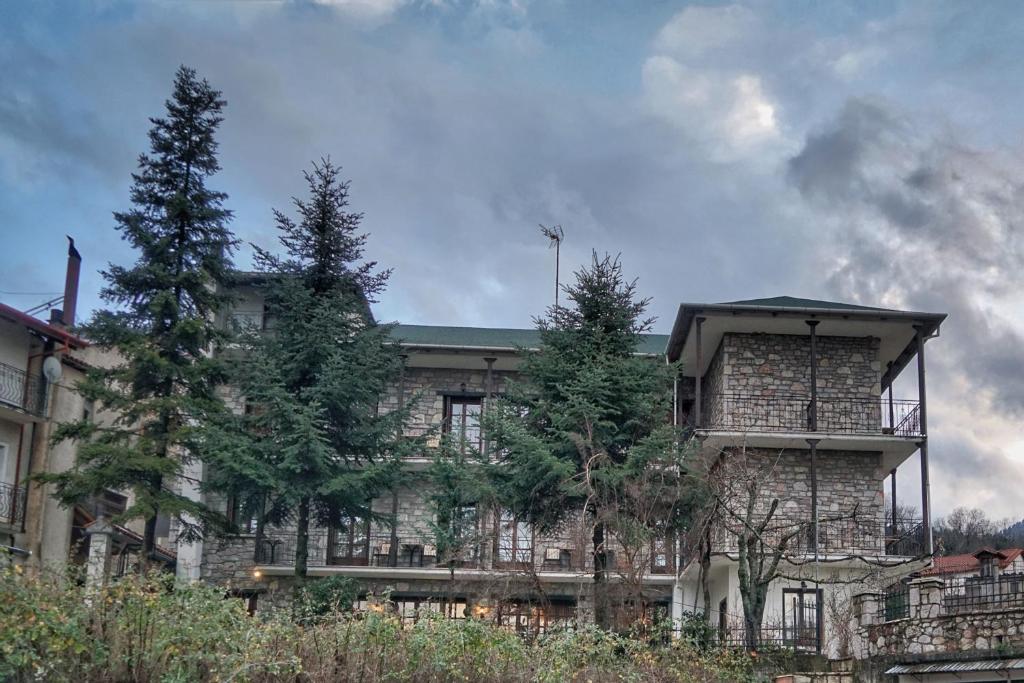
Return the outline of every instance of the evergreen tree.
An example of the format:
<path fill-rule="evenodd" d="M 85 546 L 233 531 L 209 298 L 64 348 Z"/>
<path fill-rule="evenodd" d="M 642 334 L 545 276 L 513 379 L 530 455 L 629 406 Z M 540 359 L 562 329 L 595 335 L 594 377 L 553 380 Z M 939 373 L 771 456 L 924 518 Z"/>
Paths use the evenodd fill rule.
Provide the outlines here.
<path fill-rule="evenodd" d="M 111 265 L 103 274 L 107 284 L 101 296 L 115 308 L 97 312 L 82 330 L 94 345 L 114 352 L 115 365 L 90 371 L 78 390 L 117 418 L 111 426 L 104 427 L 85 421 L 61 425 L 54 438 L 80 441 L 76 465 L 67 472 L 40 476 L 41 481 L 54 484 L 59 501 L 69 505 L 108 489 L 131 491 L 133 500 L 121 519 L 145 519 L 143 567 L 153 551 L 158 513 L 177 518 L 180 539 L 195 540 L 212 516 L 201 504 L 175 492 L 184 463 L 201 455 L 193 426 L 223 408 L 214 390 L 224 374 L 209 352 L 223 340 L 213 323 L 213 315 L 225 302 L 218 286 L 228 273 L 235 241 L 227 226 L 231 213 L 222 206 L 227 195 L 207 187 L 207 180 L 218 171 L 216 133 L 226 101 L 192 69 L 182 66 L 177 72 L 165 116 L 151 119 L 150 153 L 140 156 L 131 191 L 132 209 L 114 214 L 118 230 L 139 254 L 133 267 Z"/>
<path fill-rule="evenodd" d="M 257 247 L 257 265 L 267 275 L 261 287 L 272 331 L 262 335 L 253 329 L 243 334 L 234 380 L 251 409 L 207 434 L 213 449 L 221 453 L 209 481 L 211 487 L 249 497 L 266 523 L 294 523 L 297 528 L 295 574 L 302 579 L 307 573 L 310 522 L 343 527 L 353 519 L 369 519 L 372 499 L 396 483 L 403 449 L 410 446 L 401 436 L 407 411 L 378 412 L 379 402 L 398 381 L 402 365 L 399 346 L 390 342 L 390 326 L 374 323 L 368 305 L 383 290 L 390 271 L 378 272 L 375 263 L 361 261 L 367 235 L 358 233 L 362 215 L 348 210 L 349 182 L 339 181 L 339 169 L 326 159 L 304 174 L 309 190 L 309 199 L 293 199 L 299 220 L 274 211 L 284 255 L 280 257 Z"/>
<path fill-rule="evenodd" d="M 583 511 L 591 523 L 594 566 L 595 619 L 604 628 L 611 624 L 607 545 L 612 533 L 624 545 L 670 535 L 684 525 L 693 502 L 684 481 L 685 469 L 674 428 L 670 425 L 673 366 L 637 353 L 642 334 L 649 330 L 652 320 L 643 317 L 649 300 L 636 298 L 636 284 L 624 279 L 620 262 L 607 256 L 600 259 L 595 254 L 591 266 L 576 273 L 576 283 L 564 288 L 570 305 L 550 308 L 545 318 L 537 320 L 541 341 L 539 349 L 524 352 L 521 381 L 512 383 L 509 393 L 484 420 L 497 457 L 490 473 L 498 499 L 542 531 L 555 529 Z"/>

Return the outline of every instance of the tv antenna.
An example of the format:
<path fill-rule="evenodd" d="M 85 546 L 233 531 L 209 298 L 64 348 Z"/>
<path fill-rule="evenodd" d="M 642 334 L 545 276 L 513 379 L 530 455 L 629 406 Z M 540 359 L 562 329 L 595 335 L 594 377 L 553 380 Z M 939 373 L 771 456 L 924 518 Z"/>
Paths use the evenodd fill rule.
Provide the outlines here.
<path fill-rule="evenodd" d="M 559 279 L 560 257 L 560 245 L 564 238 L 564 233 L 561 225 L 555 225 L 549 228 L 540 223 L 540 228 L 543 235 L 549 239 L 549 248 L 553 247 L 556 251 L 555 295 L 555 308 L 557 313 L 559 297 Z"/>

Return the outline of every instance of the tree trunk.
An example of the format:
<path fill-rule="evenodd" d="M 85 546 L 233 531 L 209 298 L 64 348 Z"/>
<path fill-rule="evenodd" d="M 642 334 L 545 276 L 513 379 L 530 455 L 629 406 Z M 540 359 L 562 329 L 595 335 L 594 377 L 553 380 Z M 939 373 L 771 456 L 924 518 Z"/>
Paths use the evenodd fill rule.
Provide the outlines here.
<path fill-rule="evenodd" d="M 145 522 L 143 538 L 143 545 L 140 553 L 139 564 L 139 572 L 143 574 L 147 573 L 155 550 L 155 539 L 157 520 L 157 513 L 155 510 L 152 516 L 146 518 Z M 160 489 L 158 484 L 157 489 Z"/>
<path fill-rule="evenodd" d="M 306 578 L 308 566 L 308 548 L 309 534 L 308 536 L 310 513 L 310 499 L 304 496 L 299 502 L 298 509 L 296 546 L 295 559 L 295 576 L 299 578 L 300 582 Z"/>
<path fill-rule="evenodd" d="M 607 566 L 607 556 L 605 546 L 605 525 L 601 522 L 597 522 L 594 527 L 592 538 L 594 563 L 594 583 L 593 590 L 595 623 L 604 630 L 610 627 L 610 617 L 608 599 Z"/>

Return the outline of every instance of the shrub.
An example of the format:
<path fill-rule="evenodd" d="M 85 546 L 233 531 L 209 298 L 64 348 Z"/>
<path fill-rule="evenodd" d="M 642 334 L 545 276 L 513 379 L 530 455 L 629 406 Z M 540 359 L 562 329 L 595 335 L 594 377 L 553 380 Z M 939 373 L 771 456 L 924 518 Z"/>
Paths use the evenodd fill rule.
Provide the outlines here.
<path fill-rule="evenodd" d="M 664 626 L 649 627 L 639 634 L 621 635 L 588 626 L 557 628 L 534 640 L 525 640 L 512 631 L 475 619 L 449 620 L 428 611 L 412 625 L 389 613 L 368 612 L 359 616 L 342 610 L 352 602 L 349 581 L 326 581 L 322 587 L 304 592 L 313 611 L 294 620 L 284 610 L 261 618 L 250 617 L 239 600 L 225 599 L 224 590 L 202 585 L 177 586 L 169 576 L 129 577 L 93 592 L 60 577 L 28 578 L 14 569 L 0 571 L 0 680 L 70 682 L 74 683 L 220 681 L 263 683 L 349 681 L 364 683 L 396 682 L 491 681 L 511 683 L 577 681 L 753 682 L 752 658 L 740 652 L 698 648 L 685 639 L 665 639 Z"/>

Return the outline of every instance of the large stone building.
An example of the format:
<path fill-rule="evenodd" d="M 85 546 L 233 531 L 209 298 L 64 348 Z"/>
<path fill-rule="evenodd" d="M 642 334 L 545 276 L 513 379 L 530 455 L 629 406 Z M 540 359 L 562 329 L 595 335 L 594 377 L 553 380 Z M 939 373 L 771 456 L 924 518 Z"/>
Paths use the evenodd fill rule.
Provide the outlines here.
<path fill-rule="evenodd" d="M 591 618 L 593 567 L 591 532 L 582 518 L 553 534 L 542 535 L 500 509 L 469 508 L 462 511 L 472 530 L 466 550 L 453 566 L 439 558 L 432 524 L 434 517 L 424 471 L 441 434 L 454 431 L 479 449 L 486 444 L 479 421 L 491 400 L 503 392 L 508 379 L 516 376 L 521 348 L 536 347 L 539 337 L 534 330 L 397 325 L 392 334 L 406 357 L 402 380 L 379 405 L 384 412 L 407 404 L 412 413 L 407 432 L 414 437 L 429 434 L 426 450 L 405 461 L 413 482 L 372 503 L 375 519 L 351 520 L 343 529 L 315 528 L 310 534 L 309 576 L 346 576 L 358 579 L 367 594 L 389 593 L 399 612 L 411 619 L 423 607 L 459 617 L 486 609 L 503 622 L 525 630 L 541 630 L 554 621 Z M 295 530 L 271 527 L 258 531 L 248 519 L 240 524 L 248 534 L 211 540 L 179 551 L 178 574 L 229 584 L 235 594 L 248 598 L 253 606 L 275 600 L 278 589 L 285 588 L 294 566 Z M 676 566 L 675 545 L 666 538 L 644 555 L 641 587 L 647 607 L 668 616 Z M 240 300 L 226 319 L 264 326 L 263 305 L 255 288 L 242 286 Z M 647 335 L 640 351 L 658 362 L 668 338 L 663 335 Z M 233 502 L 212 497 L 208 501 L 231 514 Z M 233 396 L 236 410 L 243 410 L 243 397 Z M 620 553 L 618 575 L 627 575 Z"/>
<path fill-rule="evenodd" d="M 828 605 L 850 605 L 851 586 L 871 581 L 883 587 L 924 566 L 930 550 L 925 391 L 922 380 L 916 400 L 892 399 L 891 385 L 909 364 L 923 381 L 923 346 L 945 316 L 785 298 L 727 304 L 683 305 L 670 337 L 649 335 L 641 352 L 681 363 L 673 418 L 694 438 L 718 488 L 719 513 L 709 526 L 704 553 L 699 539 L 659 539 L 643 558 L 642 592 L 647 605 L 678 617 L 709 605 L 714 628 L 724 642 L 744 640 L 738 568 L 744 481 L 755 478 L 757 494 L 750 521 L 763 520 L 776 500 L 767 529 L 769 555 L 785 539 L 778 578 L 771 582 L 760 639 L 808 649 L 842 651 L 838 611 L 830 624 Z M 406 462 L 415 483 L 373 503 L 377 520 L 354 520 L 343 529 L 315 529 L 311 535 L 310 575 L 358 578 L 367 593 L 388 592 L 404 615 L 424 606 L 460 616 L 485 604 L 506 622 L 537 630 L 554 620 L 590 618 L 593 563 L 585 519 L 555 535 L 541 535 L 499 510 L 471 510 L 478 541 L 455 568 L 438 562 L 428 490 L 415 476 L 430 463 L 427 452 Z M 456 429 L 483 445 L 478 417 L 518 369 L 518 350 L 538 343 L 535 331 L 400 325 L 394 332 L 407 357 L 404 378 L 380 407 L 384 411 L 412 400 L 412 434 Z M 248 527 L 248 533 L 179 550 L 179 574 L 230 583 L 235 593 L 266 603 L 285 582 L 294 560 L 294 530 Z M 920 450 L 923 521 L 888 517 L 884 484 L 909 457 Z M 262 325 L 263 307 L 255 288 L 241 287 L 242 298 L 228 317 Z M 229 512 L 229 501 L 209 499 Z"/>

